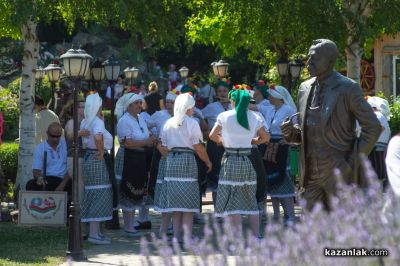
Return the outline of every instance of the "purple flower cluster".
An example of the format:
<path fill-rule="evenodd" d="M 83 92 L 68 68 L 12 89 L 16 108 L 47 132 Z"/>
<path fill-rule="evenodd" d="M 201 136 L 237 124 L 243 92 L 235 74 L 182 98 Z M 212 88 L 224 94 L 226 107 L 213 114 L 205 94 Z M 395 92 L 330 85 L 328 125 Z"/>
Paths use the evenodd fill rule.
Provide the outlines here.
<path fill-rule="evenodd" d="M 202 238 L 189 239 L 186 234 L 184 247 L 174 242 L 170 244 L 164 239 L 153 238 L 151 242 L 142 239 L 142 251 L 146 264 L 153 265 L 150 254 L 158 255 L 163 265 L 184 265 L 183 257 L 190 254 L 194 265 L 225 265 L 229 264 L 242 265 L 400 265 L 400 199 L 395 196 L 390 189 L 384 193 L 378 180 L 368 160 L 363 158 L 364 171 L 369 184 L 368 188 L 360 188 L 354 185 L 347 185 L 342 182 L 339 173 L 335 176 L 338 180 L 337 189 L 337 196 L 331 199 L 332 209 L 328 214 L 319 203 L 311 212 L 303 210 L 300 222 L 289 228 L 279 224 L 269 223 L 265 226 L 264 238 L 260 239 L 252 237 L 249 231 L 239 232 L 232 229 L 229 223 L 219 224 L 213 218 L 207 219 Z M 351 248 L 386 249 L 390 252 L 388 256 L 380 257 L 324 257 L 324 248 L 337 248 L 342 249 Z M 156 248 L 155 253 L 149 251 Z M 304 206 L 305 202 L 299 201 Z"/>

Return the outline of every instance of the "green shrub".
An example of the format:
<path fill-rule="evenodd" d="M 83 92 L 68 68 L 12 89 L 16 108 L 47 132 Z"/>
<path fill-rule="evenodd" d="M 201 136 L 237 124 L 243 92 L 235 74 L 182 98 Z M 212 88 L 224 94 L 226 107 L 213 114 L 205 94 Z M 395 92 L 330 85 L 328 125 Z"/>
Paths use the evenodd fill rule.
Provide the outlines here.
<path fill-rule="evenodd" d="M 51 83 L 50 83 L 47 75 L 45 75 L 41 82 L 37 81 L 35 81 L 35 93 L 41 96 L 43 99 L 46 105 L 50 101 L 51 97 Z M 12 93 L 18 97 L 19 97 L 20 86 L 21 80 L 21 76 L 16 79 L 8 84 L 8 90 Z"/>
<path fill-rule="evenodd" d="M 393 136 L 400 132 L 400 99 L 398 96 L 395 101 L 391 101 L 390 103 L 390 107 L 391 117 L 389 121 L 389 125 L 391 130 L 392 137 Z"/>
<path fill-rule="evenodd" d="M 105 126 L 108 131 L 111 132 L 111 114 L 110 110 L 103 110 Z M 116 123 L 117 125 L 116 117 L 115 120 L 115 125 L 114 123 L 116 129 Z"/>
<path fill-rule="evenodd" d="M 384 93 L 381 91 L 376 94 L 376 96 L 385 99 L 389 102 L 390 114 L 391 112 L 390 120 L 388 121 L 391 132 L 392 137 L 393 136 L 400 132 L 400 97 L 393 98 L 395 97 L 391 96 L 389 97 L 391 98 L 386 97 Z"/>
<path fill-rule="evenodd" d="M 35 86 L 36 90 L 36 94 L 40 95 L 44 101 L 46 106 L 48 104 L 51 98 L 51 84 L 48 79 L 47 74 L 43 79 L 39 85 L 39 82 L 36 82 Z"/>
<path fill-rule="evenodd" d="M 3 126 L 4 129 L 2 138 L 9 140 L 14 139 L 18 136 L 19 114 L 19 104 L 18 97 L 9 90 L 7 89 L 0 89 L 0 110 L 3 114 L 4 121 Z"/>
<path fill-rule="evenodd" d="M 10 83 L 9 82 L 7 89 L 8 87 L 9 91 L 18 97 L 19 97 L 20 86 L 21 78 L 22 77 L 19 77 L 17 78 Z"/>
<path fill-rule="evenodd" d="M 0 159 L 1 167 L 3 171 L 5 179 L 11 181 L 9 182 L 15 183 L 15 181 L 17 173 L 18 163 L 18 151 L 19 145 L 16 143 L 3 143 L 0 147 Z"/>

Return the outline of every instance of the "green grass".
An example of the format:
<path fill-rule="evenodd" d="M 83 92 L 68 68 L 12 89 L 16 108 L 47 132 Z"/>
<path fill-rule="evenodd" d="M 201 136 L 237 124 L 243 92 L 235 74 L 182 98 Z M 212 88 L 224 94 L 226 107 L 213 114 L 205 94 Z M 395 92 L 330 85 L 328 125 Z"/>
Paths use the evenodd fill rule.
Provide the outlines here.
<path fill-rule="evenodd" d="M 36 265 L 40 266 L 53 265 L 58 265 L 62 263 L 66 260 L 65 254 L 67 247 L 68 232 L 67 228 L 30 227 L 21 227 L 13 223 L 4 222 L 0 222 L 0 265 L 4 266 L 19 265 Z"/>

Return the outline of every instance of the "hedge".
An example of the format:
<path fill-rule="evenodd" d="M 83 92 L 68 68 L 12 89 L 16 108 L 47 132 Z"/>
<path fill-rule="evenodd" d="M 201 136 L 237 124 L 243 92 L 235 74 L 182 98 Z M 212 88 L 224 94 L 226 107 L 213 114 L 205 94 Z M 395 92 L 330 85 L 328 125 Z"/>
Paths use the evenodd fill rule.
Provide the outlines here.
<path fill-rule="evenodd" d="M 0 183 L 9 183 L 6 181 L 10 180 L 13 183 L 15 183 L 16 179 L 18 164 L 18 152 L 19 144 L 15 143 L 3 143 L 0 147 L 0 159 L 1 167 L 3 171 L 5 180 L 2 180 Z"/>
<path fill-rule="evenodd" d="M 106 129 L 110 132 L 111 132 L 111 114 L 110 110 L 103 109 L 104 120 Z M 116 128 L 116 126 L 117 122 L 115 117 L 115 124 L 114 124 Z"/>

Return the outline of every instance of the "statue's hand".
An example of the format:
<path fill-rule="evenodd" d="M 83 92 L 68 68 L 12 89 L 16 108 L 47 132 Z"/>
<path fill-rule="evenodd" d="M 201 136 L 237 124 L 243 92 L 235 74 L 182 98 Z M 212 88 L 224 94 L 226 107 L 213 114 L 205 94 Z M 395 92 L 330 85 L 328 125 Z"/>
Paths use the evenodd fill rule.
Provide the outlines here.
<path fill-rule="evenodd" d="M 290 118 L 288 116 L 282 123 L 280 127 L 283 135 L 284 137 L 288 137 L 291 136 L 293 129 L 293 124 Z"/>

